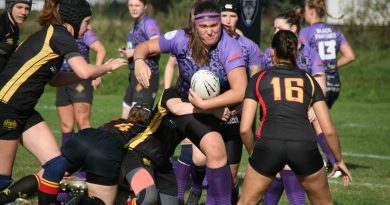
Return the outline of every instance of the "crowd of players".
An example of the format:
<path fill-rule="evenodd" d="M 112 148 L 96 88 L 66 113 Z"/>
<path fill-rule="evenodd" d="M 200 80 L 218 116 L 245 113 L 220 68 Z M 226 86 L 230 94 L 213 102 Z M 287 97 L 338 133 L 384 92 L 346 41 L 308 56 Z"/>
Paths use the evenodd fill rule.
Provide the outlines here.
<path fill-rule="evenodd" d="M 207 178 L 206 204 L 255 204 L 262 199 L 264 204 L 277 204 L 284 187 L 290 204 L 305 204 L 305 192 L 312 204 L 333 204 L 322 157 L 317 147 L 318 142 L 332 167 L 331 175 L 340 174 L 345 186 L 351 182 L 352 178 L 342 158 L 340 144 L 328 111 L 341 92 L 338 68 L 355 60 L 354 52 L 340 31 L 322 22 L 322 18 L 327 15 L 325 0 L 306 0 L 304 11 L 299 8 L 280 14 L 275 18 L 272 45 L 261 54 L 259 47 L 236 29 L 241 10 L 239 1 L 230 0 L 210 1 L 197 1 L 190 7 L 188 26 L 161 35 L 157 21 L 146 15 L 147 0 L 128 0 L 129 12 L 134 21 L 129 33 L 127 47 L 117 49 L 123 58 L 112 59 L 103 64 L 106 51 L 89 26 L 92 14 L 89 4 L 84 0 L 48 0 L 38 18 L 42 29 L 32 34 L 19 45 L 19 26 L 28 17 L 32 0 L 7 0 L 1 23 L 0 60 L 0 186 L 0 204 L 8 203 L 23 195 L 38 193 L 38 204 L 66 203 L 69 197 L 59 194 L 59 183 L 65 175 L 74 174 L 86 180 L 89 194 L 78 203 L 83 204 L 115 204 L 119 184 L 128 185 L 132 193 L 126 203 L 131 204 L 189 204 L 198 204 L 201 194 L 203 180 Z M 122 118 L 111 120 L 97 128 L 90 128 L 89 117 L 94 89 L 100 82 L 99 76 L 125 66 L 130 67 L 129 84 L 124 95 Z M 62 147 L 58 146 L 50 129 L 35 107 L 47 83 L 58 88 L 56 104 L 62 127 Z M 192 75 L 200 69 L 210 70 L 218 76 L 221 87 L 221 94 L 205 101 L 193 91 L 190 84 Z M 43 170 L 12 183 L 12 171 L 18 144 L 21 144 L 39 160 Z M 158 62 L 160 53 L 170 54 L 170 60 L 164 74 L 164 90 L 161 99 L 155 99 L 159 83 Z M 243 144 L 250 155 L 240 196 L 238 174 Z M 171 158 L 176 147 L 182 142 L 182 150 L 173 170 Z M 183 199 L 189 175 L 193 180 L 188 200 Z M 89 64 L 89 48 L 97 52 L 96 65 Z M 179 73 L 175 87 L 171 85 L 175 66 Z M 256 111 L 260 108 L 260 125 L 255 125 Z M 299 29 L 303 18 L 310 26 Z M 74 120 L 78 124 L 79 132 L 73 133 Z"/>

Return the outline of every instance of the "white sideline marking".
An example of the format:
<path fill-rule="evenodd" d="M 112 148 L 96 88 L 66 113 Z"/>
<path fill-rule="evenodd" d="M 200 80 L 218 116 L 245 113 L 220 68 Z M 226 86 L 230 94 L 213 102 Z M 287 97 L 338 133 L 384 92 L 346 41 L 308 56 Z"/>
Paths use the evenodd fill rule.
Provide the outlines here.
<path fill-rule="evenodd" d="M 366 187 L 373 188 L 377 188 L 390 189 L 390 185 L 381 184 L 365 183 L 359 183 L 353 182 L 349 185 L 352 186 Z M 335 184 L 342 185 L 341 178 L 338 178 L 334 179 L 328 178 L 328 182 L 332 184 Z M 238 177 L 243 178 L 244 178 L 245 174 L 246 173 L 240 172 L 238 172 Z"/>
<path fill-rule="evenodd" d="M 351 123 L 346 123 L 344 124 L 340 124 L 335 126 L 338 127 L 342 127 L 359 128 L 367 128 L 384 129 L 390 129 L 390 126 L 380 126 L 371 124 L 367 124 Z"/>
<path fill-rule="evenodd" d="M 390 187 L 389 185 L 381 184 L 365 183 L 357 183 L 353 182 L 349 185 L 356 186 L 365 187 L 374 188 L 378 188 L 389 189 Z M 332 184 L 337 184 L 342 185 L 341 179 L 339 178 L 333 179 L 329 179 L 328 177 L 328 182 Z"/>
<path fill-rule="evenodd" d="M 390 156 L 377 155 L 371 154 L 363 154 L 357 153 L 343 152 L 343 155 L 346 156 L 356 157 L 365 158 L 379 159 L 384 160 L 390 160 Z"/>

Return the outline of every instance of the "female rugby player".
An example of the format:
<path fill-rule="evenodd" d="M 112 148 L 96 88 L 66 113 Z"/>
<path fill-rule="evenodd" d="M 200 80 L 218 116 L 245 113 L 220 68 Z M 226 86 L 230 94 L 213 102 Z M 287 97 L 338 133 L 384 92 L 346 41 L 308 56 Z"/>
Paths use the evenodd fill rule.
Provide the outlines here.
<path fill-rule="evenodd" d="M 222 28 L 220 16 L 220 9 L 214 2 L 206 1 L 198 4 L 194 11 L 194 21 L 191 34 L 187 33 L 181 29 L 169 32 L 157 39 L 151 40 L 139 45 L 135 50 L 134 56 L 135 68 L 135 75 L 139 83 L 146 88 L 150 86 L 149 80 L 151 73 L 150 69 L 144 61 L 145 57 L 154 54 L 165 52 L 175 56 L 179 67 L 179 77 L 177 85 L 177 91 L 181 96 L 183 101 L 190 102 L 197 108 L 201 110 L 208 110 L 216 108 L 221 108 L 240 103 L 242 100 L 247 81 L 246 70 L 240 46 L 237 41 L 230 37 Z M 231 176 L 227 161 L 225 148 L 222 136 L 219 132 L 220 128 L 220 121 L 212 116 L 207 114 L 195 113 L 176 117 L 174 121 L 179 130 L 195 144 L 207 156 L 206 173 L 209 183 L 209 190 L 206 199 L 207 203 L 231 204 L 231 196 L 232 184 L 230 180 Z M 190 81 L 193 74 L 200 69 L 205 69 L 214 72 L 220 79 L 222 94 L 213 98 L 207 100 L 203 100 L 190 89 Z"/>
<path fill-rule="evenodd" d="M 308 107 L 312 105 L 318 120 L 326 136 L 327 141 L 337 160 L 332 173 L 339 169 L 343 174 L 343 184 L 347 185 L 353 180 L 343 160 L 339 141 L 328 111 L 321 88 L 315 80 L 308 74 L 296 66 L 296 58 L 298 51 L 298 41 L 296 36 L 293 32 L 286 30 L 279 30 L 272 39 L 272 57 L 274 66 L 255 75 L 251 79 L 246 92 L 240 129 L 242 140 L 250 156 L 244 180 L 243 191 L 238 204 L 256 204 L 267 190 L 275 176 L 286 164 L 295 172 L 301 184 L 305 189 L 312 204 L 333 204 L 322 158 L 317 147 L 316 139 L 307 114 Z M 254 119 L 259 102 L 261 107 L 261 119 L 255 142 L 252 128 Z"/>
<path fill-rule="evenodd" d="M 0 74 L 0 122 L 3 126 L 0 129 L 0 191 L 6 188 L 12 183 L 12 170 L 19 141 L 23 142 L 24 147 L 38 159 L 44 171 L 40 180 L 38 197 L 40 204 L 51 204 L 55 202 L 58 189 L 58 183 L 62 178 L 66 169 L 65 159 L 61 155 L 53 134 L 40 114 L 35 110 L 35 106 L 43 92 L 46 84 L 57 85 L 63 85 L 75 82 L 81 79 L 95 78 L 106 73 L 111 72 L 126 64 L 124 59 L 114 59 L 101 66 L 89 65 L 80 54 L 75 39 L 80 37 L 86 30 L 91 17 L 91 10 L 89 4 L 84 0 L 73 0 L 65 1 L 51 0 L 46 2 L 44 7 L 38 19 L 39 23 L 43 26 L 41 30 L 29 36 L 14 53 L 3 70 Z M 76 74 L 59 72 L 65 58 Z"/>

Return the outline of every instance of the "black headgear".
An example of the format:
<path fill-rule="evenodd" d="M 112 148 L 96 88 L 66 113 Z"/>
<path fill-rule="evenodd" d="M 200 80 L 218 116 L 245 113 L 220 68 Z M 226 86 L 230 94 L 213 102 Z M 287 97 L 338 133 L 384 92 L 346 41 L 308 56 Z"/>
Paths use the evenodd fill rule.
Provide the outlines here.
<path fill-rule="evenodd" d="M 6 8 L 9 13 L 13 12 L 12 11 L 13 6 L 18 3 L 23 3 L 29 5 L 31 8 L 32 4 L 32 0 L 6 0 Z"/>
<path fill-rule="evenodd" d="M 220 6 L 221 12 L 224 11 L 230 11 L 236 13 L 239 17 L 241 10 L 241 6 L 238 0 L 222 0 L 218 1 L 218 3 Z"/>
<path fill-rule="evenodd" d="M 79 35 L 80 27 L 83 20 L 85 18 L 92 15 L 92 12 L 89 3 L 85 0 L 61 0 L 60 3 L 59 10 L 61 17 L 64 22 L 69 24 L 73 27 L 74 31 L 74 38 L 77 39 Z"/>

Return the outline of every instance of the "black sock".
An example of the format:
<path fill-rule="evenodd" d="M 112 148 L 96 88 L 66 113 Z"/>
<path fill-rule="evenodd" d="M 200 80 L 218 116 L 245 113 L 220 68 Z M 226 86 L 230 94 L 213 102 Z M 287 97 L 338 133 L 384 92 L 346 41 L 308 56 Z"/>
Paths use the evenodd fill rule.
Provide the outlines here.
<path fill-rule="evenodd" d="M 3 204 L 11 202 L 17 200 L 15 199 L 20 197 L 25 198 L 30 196 L 34 194 L 38 191 L 38 187 L 39 183 L 38 180 L 38 176 L 34 175 L 28 175 L 16 181 L 13 185 L 12 185 L 5 191 L 0 193 L 0 204 Z"/>

